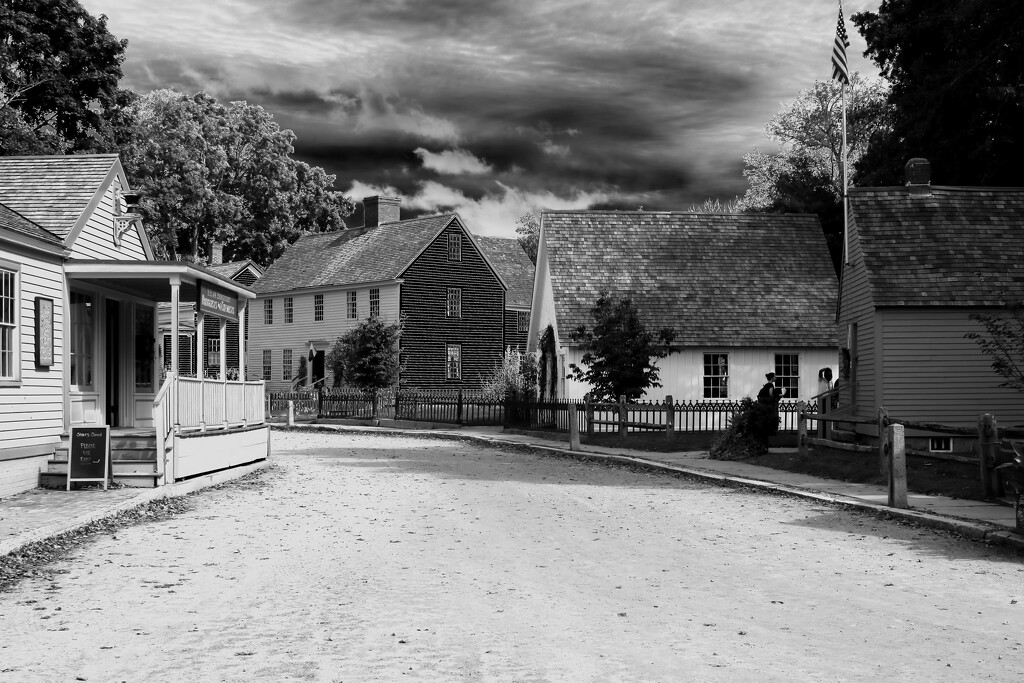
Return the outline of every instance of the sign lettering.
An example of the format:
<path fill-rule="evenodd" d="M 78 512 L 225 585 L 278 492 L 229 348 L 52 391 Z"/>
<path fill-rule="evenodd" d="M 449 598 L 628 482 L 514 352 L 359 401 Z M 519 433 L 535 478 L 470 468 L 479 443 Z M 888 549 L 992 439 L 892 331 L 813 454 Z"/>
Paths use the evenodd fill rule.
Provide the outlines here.
<path fill-rule="evenodd" d="M 234 320 L 238 320 L 238 298 L 228 291 L 202 282 L 199 288 L 199 310 L 205 314 L 209 314 L 219 317 Z"/>

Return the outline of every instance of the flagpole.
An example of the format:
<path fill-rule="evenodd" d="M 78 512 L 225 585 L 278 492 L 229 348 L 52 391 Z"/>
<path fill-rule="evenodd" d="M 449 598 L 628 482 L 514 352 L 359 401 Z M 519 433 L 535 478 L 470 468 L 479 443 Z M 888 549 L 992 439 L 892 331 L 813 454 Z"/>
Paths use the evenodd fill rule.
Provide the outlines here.
<path fill-rule="evenodd" d="M 845 91 L 846 93 L 846 84 L 841 82 L 842 118 L 842 190 L 843 212 L 844 250 L 844 263 L 849 263 L 850 256 L 849 251 L 848 205 L 847 155 L 847 113 Z"/>

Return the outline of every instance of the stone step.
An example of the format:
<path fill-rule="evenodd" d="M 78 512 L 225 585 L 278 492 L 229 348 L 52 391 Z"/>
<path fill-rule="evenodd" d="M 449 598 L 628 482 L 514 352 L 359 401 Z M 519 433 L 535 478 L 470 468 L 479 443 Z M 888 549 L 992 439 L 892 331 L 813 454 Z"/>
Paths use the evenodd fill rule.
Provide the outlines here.
<path fill-rule="evenodd" d="M 135 488 L 156 488 L 156 472 L 137 472 L 135 473 L 115 473 L 113 477 L 113 483 Z M 40 473 L 39 485 L 43 488 L 58 489 L 67 489 L 67 472 L 56 472 L 46 471 Z M 72 488 L 87 484 L 94 484 L 100 482 L 73 482 Z"/>

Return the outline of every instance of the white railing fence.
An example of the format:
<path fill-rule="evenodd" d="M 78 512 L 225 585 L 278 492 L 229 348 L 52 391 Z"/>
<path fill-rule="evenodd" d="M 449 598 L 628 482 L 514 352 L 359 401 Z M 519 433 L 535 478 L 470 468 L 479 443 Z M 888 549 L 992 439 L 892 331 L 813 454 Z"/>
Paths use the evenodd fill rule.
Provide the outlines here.
<path fill-rule="evenodd" d="M 265 386 L 264 381 L 232 381 L 212 379 L 178 377 L 177 382 L 177 427 L 179 431 L 202 431 L 263 424 L 265 420 L 264 400 Z"/>
<path fill-rule="evenodd" d="M 153 411 L 156 435 L 156 455 L 157 471 L 164 483 L 173 482 L 173 459 L 166 456 L 169 441 L 173 444 L 173 437 L 174 427 L 177 421 L 176 414 L 177 403 L 175 393 L 176 385 L 174 372 L 169 372 L 154 400 Z"/>

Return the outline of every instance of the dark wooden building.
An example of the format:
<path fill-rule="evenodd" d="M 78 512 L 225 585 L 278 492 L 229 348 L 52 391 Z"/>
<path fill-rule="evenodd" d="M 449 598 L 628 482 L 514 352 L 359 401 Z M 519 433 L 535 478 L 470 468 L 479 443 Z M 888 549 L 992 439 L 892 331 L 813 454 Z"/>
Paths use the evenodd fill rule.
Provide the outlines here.
<path fill-rule="evenodd" d="M 527 351 L 531 307 L 535 274 L 535 267 L 517 239 L 494 237 L 477 237 L 478 243 L 508 287 L 505 300 L 504 331 L 506 348 L 512 348 L 522 352 Z"/>

